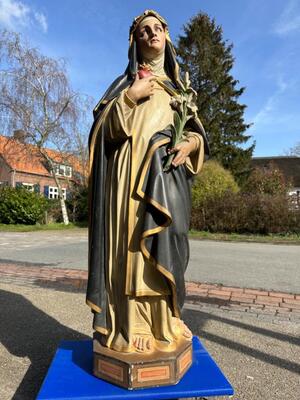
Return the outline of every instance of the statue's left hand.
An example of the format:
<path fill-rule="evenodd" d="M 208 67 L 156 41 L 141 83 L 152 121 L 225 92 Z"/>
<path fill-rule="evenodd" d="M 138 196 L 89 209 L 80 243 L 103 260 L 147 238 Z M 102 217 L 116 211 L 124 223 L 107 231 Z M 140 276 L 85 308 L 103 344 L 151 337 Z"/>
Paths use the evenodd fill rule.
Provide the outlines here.
<path fill-rule="evenodd" d="M 175 167 L 185 163 L 186 159 L 189 155 L 191 153 L 197 148 L 197 139 L 192 137 L 187 141 L 188 140 L 186 140 L 179 143 L 168 151 L 168 154 L 171 154 L 176 153 L 176 154 L 171 164 Z"/>

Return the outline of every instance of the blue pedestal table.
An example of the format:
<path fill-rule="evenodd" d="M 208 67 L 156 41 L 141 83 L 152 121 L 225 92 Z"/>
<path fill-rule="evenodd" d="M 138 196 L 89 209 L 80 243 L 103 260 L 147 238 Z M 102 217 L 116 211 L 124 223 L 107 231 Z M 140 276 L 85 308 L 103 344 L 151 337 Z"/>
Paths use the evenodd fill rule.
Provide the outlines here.
<path fill-rule="evenodd" d="M 121 400 L 129 399 L 150 400 L 162 399 L 161 400 L 195 397 L 233 395 L 233 388 L 220 369 L 197 337 L 193 336 L 193 364 L 177 385 L 143 389 L 128 390 L 117 386 L 98 378 L 93 375 L 93 357 L 92 340 L 76 341 L 65 341 L 61 342 L 56 353 L 37 397 L 37 400 Z"/>

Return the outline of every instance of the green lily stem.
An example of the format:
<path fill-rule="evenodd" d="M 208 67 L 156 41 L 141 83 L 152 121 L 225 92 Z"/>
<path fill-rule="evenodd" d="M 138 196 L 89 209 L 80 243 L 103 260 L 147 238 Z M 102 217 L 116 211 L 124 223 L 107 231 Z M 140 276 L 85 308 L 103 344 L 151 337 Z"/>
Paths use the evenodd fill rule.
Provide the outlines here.
<path fill-rule="evenodd" d="M 174 147 L 180 142 L 182 138 L 185 125 L 187 121 L 187 106 L 185 101 L 185 106 L 183 109 L 183 113 L 178 130 L 172 139 L 172 147 Z M 176 154 L 177 153 L 174 153 L 169 155 L 167 161 L 163 170 L 166 172 L 167 172 L 171 169 L 172 165 L 172 162 Z"/>

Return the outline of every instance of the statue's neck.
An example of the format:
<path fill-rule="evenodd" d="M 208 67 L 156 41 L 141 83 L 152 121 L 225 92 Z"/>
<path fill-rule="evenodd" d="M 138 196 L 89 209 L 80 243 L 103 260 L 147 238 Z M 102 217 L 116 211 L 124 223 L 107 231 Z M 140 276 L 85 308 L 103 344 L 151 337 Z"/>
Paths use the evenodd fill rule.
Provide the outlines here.
<path fill-rule="evenodd" d="M 165 56 L 164 51 L 163 53 L 159 55 L 155 58 L 151 58 L 143 57 L 143 63 L 146 63 L 150 67 L 153 74 L 159 76 L 166 75 L 164 68 L 164 64 Z"/>

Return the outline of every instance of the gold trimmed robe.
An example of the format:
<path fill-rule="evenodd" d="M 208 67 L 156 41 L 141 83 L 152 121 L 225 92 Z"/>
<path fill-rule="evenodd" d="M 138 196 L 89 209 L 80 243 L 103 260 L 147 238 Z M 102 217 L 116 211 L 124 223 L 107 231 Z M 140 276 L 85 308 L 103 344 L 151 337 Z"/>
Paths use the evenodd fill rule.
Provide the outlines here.
<path fill-rule="evenodd" d="M 105 331 L 100 327 L 100 331 L 106 333 L 104 341 L 107 346 L 119 351 L 133 351 L 132 341 L 135 335 L 153 335 L 157 348 L 171 350 L 179 334 L 174 323 L 171 304 L 172 293 L 166 278 L 152 264 L 144 255 L 141 248 L 142 225 L 146 204 L 138 193 L 138 187 L 145 162 L 150 156 L 147 152 L 149 142 L 155 133 L 163 130 L 169 125 L 173 123 L 173 111 L 170 105 L 171 93 L 161 83 L 165 77 L 155 83 L 154 95 L 136 105 L 128 97 L 125 89 L 113 100 L 103 121 L 104 126 L 105 142 L 113 148 L 108 161 L 105 191 L 105 220 L 107 244 L 106 284 L 107 298 L 107 326 Z M 187 158 L 186 167 L 191 173 L 196 174 L 200 171 L 204 157 L 203 139 L 198 133 L 188 132 L 188 135 L 195 135 L 198 143 L 196 151 Z"/>

